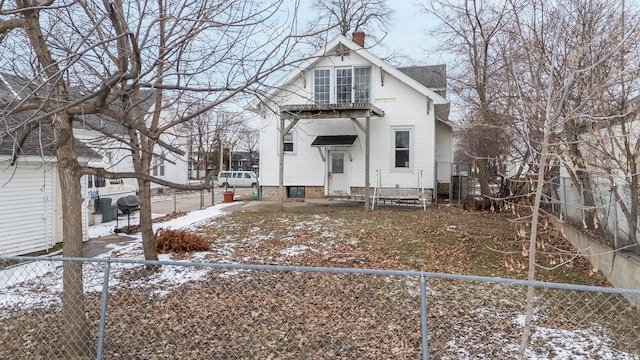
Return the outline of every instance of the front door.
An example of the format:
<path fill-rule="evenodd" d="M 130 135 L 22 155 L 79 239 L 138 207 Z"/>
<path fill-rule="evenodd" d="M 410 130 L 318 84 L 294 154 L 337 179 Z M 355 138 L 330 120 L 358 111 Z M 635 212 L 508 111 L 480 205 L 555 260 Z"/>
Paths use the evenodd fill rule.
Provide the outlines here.
<path fill-rule="evenodd" d="M 345 195 L 349 193 L 349 185 L 347 164 L 348 164 L 346 151 L 329 151 L 328 177 L 329 195 Z"/>

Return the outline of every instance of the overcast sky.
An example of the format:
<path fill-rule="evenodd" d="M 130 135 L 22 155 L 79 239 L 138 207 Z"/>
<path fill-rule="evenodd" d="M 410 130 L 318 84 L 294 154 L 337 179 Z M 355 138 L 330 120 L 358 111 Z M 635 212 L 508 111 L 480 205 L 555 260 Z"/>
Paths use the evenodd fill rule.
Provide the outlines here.
<path fill-rule="evenodd" d="M 436 40 L 429 36 L 427 32 L 429 26 L 436 21 L 430 18 L 418 4 L 419 0 L 387 0 L 387 4 L 394 10 L 393 16 L 390 20 L 389 25 L 388 34 L 381 44 L 376 46 L 372 50 L 376 55 L 384 57 L 393 52 L 399 53 L 408 59 L 395 59 L 401 61 L 400 65 L 431 65 L 444 63 L 441 55 L 434 52 L 438 45 Z M 301 5 L 300 24 L 306 23 L 307 19 L 318 11 L 312 9 L 312 0 L 301 0 Z"/>
<path fill-rule="evenodd" d="M 427 31 L 434 22 L 415 1 L 398 1 L 388 0 L 389 6 L 395 11 L 389 25 L 389 32 L 382 44 L 392 51 L 395 50 L 411 58 L 416 63 L 403 65 L 430 65 L 442 63 L 442 56 L 434 52 L 438 45 L 437 41 L 428 35 Z"/>

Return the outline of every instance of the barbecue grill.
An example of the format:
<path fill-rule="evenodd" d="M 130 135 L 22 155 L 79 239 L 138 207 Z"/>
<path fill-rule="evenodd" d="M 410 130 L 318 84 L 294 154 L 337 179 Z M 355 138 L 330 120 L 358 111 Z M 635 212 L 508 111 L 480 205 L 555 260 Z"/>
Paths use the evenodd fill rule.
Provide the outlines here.
<path fill-rule="evenodd" d="M 133 195 L 128 195 L 118 199 L 116 203 L 119 210 L 124 214 L 130 214 L 134 211 L 139 210 L 140 205 L 140 201 L 137 196 Z"/>
<path fill-rule="evenodd" d="M 138 197 L 134 195 L 129 195 L 122 197 L 117 200 L 116 204 L 118 208 L 122 213 L 127 215 L 127 228 L 130 229 L 130 217 L 133 212 L 139 210 L 140 206 L 140 201 Z M 117 216 L 116 219 L 116 233 L 119 232 L 119 224 Z"/>

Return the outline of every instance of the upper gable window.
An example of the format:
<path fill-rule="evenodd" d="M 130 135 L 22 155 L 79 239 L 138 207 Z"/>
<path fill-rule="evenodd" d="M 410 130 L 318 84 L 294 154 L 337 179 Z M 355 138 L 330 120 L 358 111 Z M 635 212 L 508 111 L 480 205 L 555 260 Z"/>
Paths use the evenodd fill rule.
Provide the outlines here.
<path fill-rule="evenodd" d="M 354 98 L 354 102 L 359 103 L 370 103 L 370 94 L 371 72 L 371 67 L 354 67 L 354 78 L 353 82 Z"/>
<path fill-rule="evenodd" d="M 330 103 L 331 97 L 331 69 L 316 69 L 314 72 L 314 99 L 316 103 Z"/>
<path fill-rule="evenodd" d="M 314 99 L 315 103 L 370 103 L 371 75 L 371 66 L 353 66 L 351 67 L 338 67 L 333 70 L 329 69 L 318 69 L 314 70 Z"/>
<path fill-rule="evenodd" d="M 352 68 L 337 68 L 336 71 L 336 103 L 348 103 L 352 102 L 352 87 L 353 89 L 352 80 Z"/>
<path fill-rule="evenodd" d="M 98 176 L 94 176 L 94 181 L 95 187 L 105 187 L 106 185 L 106 179 L 102 177 Z"/>

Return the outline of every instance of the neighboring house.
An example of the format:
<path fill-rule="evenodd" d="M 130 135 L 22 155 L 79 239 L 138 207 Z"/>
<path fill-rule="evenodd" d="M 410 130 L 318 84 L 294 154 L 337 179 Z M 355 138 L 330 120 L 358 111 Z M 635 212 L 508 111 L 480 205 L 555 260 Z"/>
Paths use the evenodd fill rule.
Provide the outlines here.
<path fill-rule="evenodd" d="M 449 102 L 445 99 L 446 77 L 444 66 L 397 68 L 380 59 L 364 48 L 364 37 L 362 33 L 353 33 L 360 36 L 357 43 L 339 35 L 310 61 L 306 62 L 286 76 L 274 86 L 275 90 L 252 109 L 261 117 L 260 157 L 260 182 L 263 199 L 280 198 L 280 177 L 286 198 L 319 198 L 327 196 L 365 197 L 366 202 L 370 196 L 392 198 L 415 198 L 431 201 L 437 181 L 449 183 L 450 175 L 447 171 L 436 172 L 437 161 L 451 163 L 453 159 L 453 138 L 452 125 L 448 122 Z M 280 158 L 284 166 L 280 175 Z"/>
<path fill-rule="evenodd" d="M 77 118 L 74 124 L 74 135 L 88 146 L 103 155 L 102 162 L 107 170 L 115 172 L 134 172 L 133 164 L 130 149 L 118 139 L 127 139 L 127 128 L 121 124 L 111 119 L 98 115 L 88 115 Z M 179 155 L 164 149 L 159 145 L 155 145 L 154 156 L 149 174 L 174 183 L 183 184 L 189 184 L 188 155 L 187 147 L 188 132 L 185 127 L 179 125 L 159 136 L 161 140 L 185 151 L 184 155 Z M 176 112 L 169 106 L 161 110 L 160 125 L 173 120 L 177 117 Z M 148 96 L 146 100 L 141 103 L 142 108 L 147 109 L 146 117 L 150 118 L 154 108 L 152 97 Z M 138 188 L 137 180 L 133 178 L 123 179 L 126 184 L 132 185 Z M 153 182 L 150 188 L 158 191 L 164 187 Z M 104 137 L 105 133 L 115 137 Z"/>
<path fill-rule="evenodd" d="M 259 157 L 257 152 L 252 152 L 252 155 L 248 152 L 234 152 L 232 158 L 232 165 L 231 170 L 240 171 L 253 171 L 257 170 L 258 166 Z"/>
<path fill-rule="evenodd" d="M 640 238 L 640 231 L 635 224 L 630 224 L 622 209 L 622 202 L 632 214 L 640 210 L 640 205 L 632 195 L 638 191 L 637 186 L 640 177 L 637 170 L 640 166 L 640 96 L 626 101 L 626 116 L 597 117 L 584 123 L 580 129 L 582 142 L 577 145 L 585 161 L 590 188 L 595 204 L 595 212 L 598 217 L 598 227 L 616 235 L 617 244 L 624 244 L 632 238 L 632 231 L 636 232 L 636 238 Z M 570 174 L 565 166 L 560 166 L 559 179 L 555 180 L 557 187 L 552 195 L 558 198 L 565 217 L 581 223 L 585 214 L 585 209 L 583 189 L 572 182 Z M 613 187 L 620 195 L 621 201 L 616 200 Z"/>
<path fill-rule="evenodd" d="M 4 256 L 19 255 L 46 250 L 63 241 L 63 230 L 61 196 L 57 159 L 51 150 L 41 146 L 49 143 L 53 137 L 50 126 L 45 125 L 32 131 L 21 146 L 17 146 L 12 135 L 0 131 L 0 255 Z M 22 87 L 18 85 L 21 81 L 12 75 L 0 74 L 0 97 L 4 100 L 20 99 L 24 97 Z M 6 116 L 0 115 L 0 122 L 6 128 L 19 125 L 33 114 L 20 113 Z M 85 196 L 81 205 L 84 209 L 82 221 L 83 233 L 83 241 L 88 240 L 89 201 Z M 100 156 L 78 142 L 77 149 L 79 160 L 87 162 Z M 81 192 L 85 193 L 86 189 L 84 184 Z"/>
<path fill-rule="evenodd" d="M 214 164 L 218 158 L 217 153 L 209 152 L 199 152 L 195 151 L 190 154 L 190 158 L 189 171 L 191 179 L 204 179 L 210 171 L 214 171 L 215 172 Z"/>

